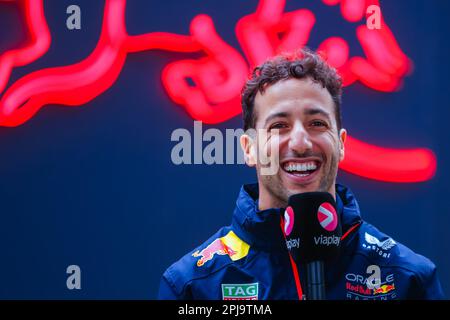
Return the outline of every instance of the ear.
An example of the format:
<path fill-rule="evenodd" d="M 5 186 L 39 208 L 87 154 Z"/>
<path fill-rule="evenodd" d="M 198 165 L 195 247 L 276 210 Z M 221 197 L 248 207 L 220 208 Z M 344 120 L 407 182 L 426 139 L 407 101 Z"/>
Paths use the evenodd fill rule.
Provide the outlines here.
<path fill-rule="evenodd" d="M 245 132 L 240 138 L 240 144 L 244 154 L 244 158 L 247 165 L 251 167 L 255 166 L 257 162 L 256 154 L 255 150 L 256 150 L 255 140 L 249 135 Z"/>
<path fill-rule="evenodd" d="M 339 162 L 341 162 L 345 157 L 345 142 L 347 137 L 347 133 L 346 129 L 341 129 L 339 133 Z"/>

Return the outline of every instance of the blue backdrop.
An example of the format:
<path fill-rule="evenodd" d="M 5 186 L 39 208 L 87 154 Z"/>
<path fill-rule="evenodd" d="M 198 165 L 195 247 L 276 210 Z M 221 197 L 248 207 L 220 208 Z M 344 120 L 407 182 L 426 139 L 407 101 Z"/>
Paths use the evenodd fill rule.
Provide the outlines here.
<path fill-rule="evenodd" d="M 177 128 L 193 129 L 193 122 L 184 110 L 169 99 L 161 83 L 161 70 L 170 62 L 194 56 L 189 54 L 150 51 L 130 54 L 118 81 L 102 95 L 81 107 L 46 106 L 26 124 L 13 128 L 0 127 L 0 298 L 87 299 L 156 299 L 161 273 L 173 262 L 205 240 L 220 227 L 230 223 L 236 196 L 242 183 L 255 182 L 255 172 L 242 165 L 174 165 L 171 161 L 171 132 Z M 438 164 L 436 176 L 425 183 L 399 184 L 371 181 L 341 171 L 337 180 L 351 187 L 358 197 L 364 218 L 409 247 L 433 260 L 437 265 L 445 292 L 450 291 L 450 237 L 447 230 L 450 223 L 448 191 L 450 146 L 448 130 L 450 113 L 448 21 L 450 17 L 450 1 L 398 0 L 381 2 L 383 13 L 404 52 L 414 61 L 414 72 L 405 79 L 403 90 L 388 95 L 357 84 L 345 88 L 343 109 L 344 125 L 354 137 L 385 147 L 428 147 L 436 153 Z M 205 13 L 213 17 L 219 34 L 232 46 L 240 50 L 234 31 L 235 24 L 242 16 L 254 12 L 258 1 L 167 0 L 163 1 L 128 1 L 126 15 L 127 30 L 131 35 L 160 30 L 188 35 L 190 22 L 196 14 Z M 88 56 L 97 43 L 101 28 L 104 1 L 59 0 L 45 2 L 45 11 L 53 41 L 48 53 L 34 63 L 14 70 L 10 83 L 35 70 L 74 63 Z M 349 41 L 352 54 L 360 54 L 361 50 L 354 35 L 355 24 L 344 22 L 338 8 L 325 6 L 318 0 L 288 0 L 286 11 L 302 8 L 312 8 L 317 18 L 308 46 L 315 48 L 328 36 L 342 36 Z M 0 53 L 15 46 L 26 36 L 18 6 L 0 2 Z M 82 29 L 70 31 L 66 27 L 66 7 L 72 4 L 80 5 Z M 72 263 L 81 267 L 81 290 L 68 290 L 66 286 L 66 267 Z M 241 127 L 240 116 L 218 125 L 204 125 L 204 129 L 216 127 L 222 130 Z"/>

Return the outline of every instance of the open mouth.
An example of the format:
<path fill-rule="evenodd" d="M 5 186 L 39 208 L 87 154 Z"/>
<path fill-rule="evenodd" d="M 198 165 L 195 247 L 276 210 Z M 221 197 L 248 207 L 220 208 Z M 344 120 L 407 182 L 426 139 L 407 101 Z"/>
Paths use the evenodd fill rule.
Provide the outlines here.
<path fill-rule="evenodd" d="M 315 160 L 312 160 L 308 161 L 288 161 L 282 164 L 282 169 L 289 174 L 298 177 L 307 177 L 315 173 L 320 168 L 321 164 L 319 161 Z"/>

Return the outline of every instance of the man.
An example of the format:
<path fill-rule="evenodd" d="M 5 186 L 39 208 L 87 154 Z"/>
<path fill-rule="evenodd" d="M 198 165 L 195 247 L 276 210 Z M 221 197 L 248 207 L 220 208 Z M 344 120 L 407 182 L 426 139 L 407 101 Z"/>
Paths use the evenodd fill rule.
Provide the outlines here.
<path fill-rule="evenodd" d="M 297 55 L 275 57 L 256 68 L 243 90 L 242 101 L 245 133 L 241 138 L 241 144 L 247 165 L 256 167 L 258 184 L 243 186 L 238 197 L 231 225 L 221 229 L 202 245 L 191 252 L 167 269 L 162 278 L 159 295 L 160 299 L 298 299 L 294 275 L 280 224 L 282 214 L 290 195 L 312 191 L 327 191 L 335 198 L 343 230 L 339 259 L 331 265 L 325 265 L 326 294 L 328 299 L 442 299 L 443 295 L 434 264 L 426 258 L 413 252 L 361 219 L 358 205 L 354 196 L 348 188 L 336 183 L 338 165 L 345 155 L 346 130 L 342 128 L 340 112 L 342 85 L 339 75 L 314 52 L 304 50 Z M 273 174 L 263 174 L 264 165 L 273 153 L 277 149 L 279 169 Z M 379 270 L 377 287 L 369 286 L 367 279 L 371 275 L 370 267 Z M 299 265 L 298 272 L 301 285 L 305 286 L 305 266 Z M 254 129 L 267 134 L 262 138 L 247 129 Z"/>

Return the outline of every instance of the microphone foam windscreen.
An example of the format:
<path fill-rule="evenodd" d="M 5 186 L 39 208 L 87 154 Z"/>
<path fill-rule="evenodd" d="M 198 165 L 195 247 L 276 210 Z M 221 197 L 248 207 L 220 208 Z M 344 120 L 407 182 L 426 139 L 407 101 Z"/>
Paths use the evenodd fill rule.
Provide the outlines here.
<path fill-rule="evenodd" d="M 285 211 L 284 216 L 284 226 L 282 225 L 284 236 L 285 234 L 287 248 L 296 263 L 307 263 L 313 261 L 327 261 L 336 257 L 339 253 L 340 241 L 342 233 L 339 217 L 336 208 L 336 203 L 332 195 L 326 192 L 308 192 L 290 196 L 288 202 L 288 206 Z"/>

